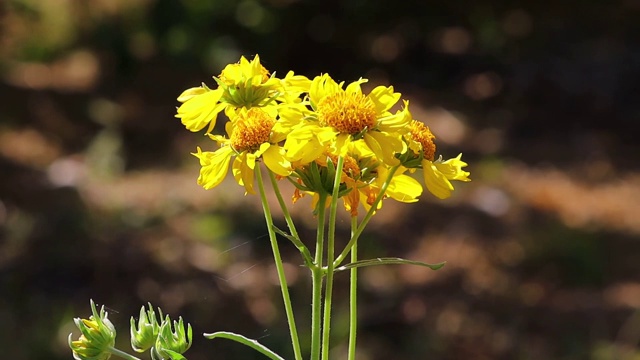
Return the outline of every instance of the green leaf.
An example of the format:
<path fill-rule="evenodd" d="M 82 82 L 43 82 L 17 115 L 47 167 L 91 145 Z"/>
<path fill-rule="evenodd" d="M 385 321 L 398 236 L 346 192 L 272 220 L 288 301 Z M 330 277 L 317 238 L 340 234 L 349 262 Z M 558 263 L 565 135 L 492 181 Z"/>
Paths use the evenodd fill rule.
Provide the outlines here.
<path fill-rule="evenodd" d="M 170 356 L 171 360 L 186 360 L 188 359 L 181 354 L 177 352 L 170 350 L 164 350 L 164 352 L 165 352 Z"/>
<path fill-rule="evenodd" d="M 341 266 L 334 269 L 334 271 L 342 271 L 347 270 L 352 268 L 356 268 L 369 266 L 384 265 L 400 265 L 404 264 L 409 265 L 416 265 L 420 266 L 427 267 L 433 270 L 437 270 L 443 267 L 447 262 L 443 262 L 434 264 L 429 264 L 424 262 L 416 261 L 409 260 L 400 258 L 378 258 L 374 259 L 363 260 Z"/>
<path fill-rule="evenodd" d="M 208 339 L 220 338 L 224 338 L 235 341 L 250 347 L 259 352 L 265 355 L 273 360 L 284 360 L 284 359 L 266 347 L 255 340 L 250 339 L 238 334 L 230 332 L 219 331 L 221 332 L 217 332 L 209 334 L 205 333 L 204 336 Z"/>
<path fill-rule="evenodd" d="M 274 231 L 282 236 L 286 238 L 293 243 L 300 252 L 303 257 L 306 266 L 310 268 L 313 266 L 313 260 L 310 255 L 309 251 L 299 238 L 297 238 L 289 234 L 275 226 L 273 226 Z"/>

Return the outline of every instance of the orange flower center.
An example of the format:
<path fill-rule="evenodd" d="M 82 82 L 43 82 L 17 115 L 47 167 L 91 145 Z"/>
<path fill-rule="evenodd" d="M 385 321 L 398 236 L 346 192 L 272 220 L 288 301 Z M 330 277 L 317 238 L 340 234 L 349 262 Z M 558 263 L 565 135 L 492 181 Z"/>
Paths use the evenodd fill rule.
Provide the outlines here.
<path fill-rule="evenodd" d="M 239 114 L 234 120 L 234 129 L 230 139 L 231 145 L 236 151 L 240 152 L 248 150 L 253 151 L 257 150 L 261 144 L 268 142 L 270 137 L 271 132 L 276 120 L 263 111 L 257 108 L 252 108 L 245 114 Z"/>
<path fill-rule="evenodd" d="M 376 124 L 376 111 L 375 106 L 372 101 L 361 93 L 357 93 L 349 94 L 345 92 L 339 92 L 322 99 L 317 106 L 319 115 L 319 122 L 321 126 L 330 126 L 335 128 L 341 133 L 355 135 L 360 133 L 367 129 L 372 129 Z"/>
<path fill-rule="evenodd" d="M 433 161 L 435 154 L 436 146 L 434 142 L 435 137 L 427 126 L 423 123 L 419 121 L 413 120 L 410 126 L 410 135 L 413 140 L 421 144 L 423 152 L 423 155 L 425 159 Z"/>

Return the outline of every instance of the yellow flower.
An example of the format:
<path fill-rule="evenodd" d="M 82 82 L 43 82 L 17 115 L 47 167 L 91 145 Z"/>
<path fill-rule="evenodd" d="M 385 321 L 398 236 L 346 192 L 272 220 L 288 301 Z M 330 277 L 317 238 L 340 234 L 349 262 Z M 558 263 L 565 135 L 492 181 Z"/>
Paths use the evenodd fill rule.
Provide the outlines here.
<path fill-rule="evenodd" d="M 313 78 L 310 85 L 309 94 L 309 100 L 313 110 L 306 118 L 316 121 L 304 121 L 301 126 L 291 131 L 285 144 L 287 154 L 292 160 L 297 161 L 302 159 L 301 154 L 309 153 L 308 149 L 300 149 L 304 147 L 322 145 L 330 145 L 336 154 L 345 155 L 351 142 L 362 139 L 371 151 L 386 164 L 395 165 L 399 163 L 394 154 L 405 152 L 406 146 L 401 137 L 408 131 L 407 125 L 412 121 L 407 108 L 409 102 L 404 102 L 406 108 L 393 114 L 389 110 L 400 99 L 400 94 L 393 91 L 393 87 L 378 86 L 367 95 L 363 94 L 360 85 L 367 79 L 361 79 L 350 84 L 344 89 L 327 74 Z"/>
<path fill-rule="evenodd" d="M 199 158 L 201 167 L 198 183 L 206 189 L 210 189 L 219 185 L 227 175 L 231 158 L 235 156 L 232 166 L 233 175 L 239 185 L 244 186 L 247 193 L 255 194 L 253 187 L 254 173 L 257 160 L 261 158 L 264 162 L 268 169 L 281 176 L 288 176 L 291 172 L 291 164 L 285 157 L 285 150 L 277 144 L 287 135 L 273 131 L 277 119 L 260 108 L 254 108 L 240 111 L 232 121 L 227 123 L 226 130 L 230 138 L 214 135 L 209 136 L 220 143 L 222 147 L 214 152 L 203 152 L 198 146 L 197 153 L 192 154 Z"/>
<path fill-rule="evenodd" d="M 462 153 L 456 157 L 442 162 L 441 158 L 435 161 L 423 159 L 422 164 L 424 180 L 428 190 L 437 197 L 441 199 L 445 199 L 449 197 L 454 188 L 450 181 L 451 180 L 455 180 L 467 182 L 471 181 L 468 177 L 470 173 L 462 170 L 461 168 L 467 166 L 467 164 L 461 160 Z"/>
<path fill-rule="evenodd" d="M 177 99 L 183 103 L 178 109 L 176 117 L 180 119 L 187 129 L 194 132 L 202 130 L 205 126 L 209 125 L 207 133 L 211 132 L 215 126 L 218 114 L 224 110 L 229 119 L 235 117 L 236 110 L 243 108 L 261 107 L 275 104 L 273 99 L 283 93 L 281 81 L 273 76 L 269 76 L 269 71 L 262 66 L 258 54 L 252 61 L 248 61 L 245 57 L 241 57 L 239 63 L 227 65 L 222 71 L 218 78 L 214 77 L 219 87 L 213 91 L 204 84 L 200 87 L 191 88 L 184 91 Z M 297 79 L 292 74 L 292 79 Z"/>
<path fill-rule="evenodd" d="M 371 182 L 365 182 L 361 180 L 351 179 L 346 179 L 345 182 L 352 191 L 345 195 L 343 199 L 346 210 L 350 212 L 352 216 L 358 216 L 358 204 L 362 204 L 365 210 L 369 211 L 378 196 L 387 177 L 390 169 L 381 163 L 375 170 L 378 174 Z M 402 174 L 403 170 L 394 174 L 383 196 L 383 199 L 389 197 L 397 201 L 407 203 L 417 202 L 422 192 L 422 187 L 419 182 L 407 175 Z M 382 207 L 382 201 L 380 201 L 377 206 L 376 211 Z"/>
<path fill-rule="evenodd" d="M 349 153 L 344 158 L 339 195 L 343 200 L 345 209 L 353 216 L 358 215 L 358 208 L 361 203 L 367 212 L 375 201 L 389 175 L 390 168 L 376 159 L 374 154 L 367 146 L 364 140 L 360 139 L 351 143 L 349 147 Z M 401 167 L 392 177 L 383 198 L 390 197 L 398 201 L 407 203 L 416 202 L 422 191 L 422 187 L 419 182 L 407 175 L 402 174 L 406 169 Z M 312 183 L 314 176 L 305 174 L 313 170 L 304 168 L 297 169 L 296 173 L 306 175 L 301 177 L 300 185 L 294 194 L 294 203 L 305 194 L 299 190 L 304 189 L 314 197 L 312 204 L 315 208 L 319 199 L 317 191 L 324 191 L 328 192 L 332 189 L 315 189 Z M 320 168 L 321 175 L 314 178 L 323 178 L 322 172 L 326 171 L 329 159 L 335 165 L 338 159 L 338 155 L 325 154 L 314 161 Z M 376 208 L 381 208 L 381 201 Z M 326 206 L 331 202 L 327 201 Z M 333 179 L 328 180 L 332 183 Z"/>
<path fill-rule="evenodd" d="M 425 185 L 432 194 L 441 199 L 445 199 L 451 196 L 451 193 L 454 189 L 451 180 L 463 181 L 466 182 L 471 181 L 468 177 L 470 173 L 461 169 L 468 165 L 461 160 L 462 153 L 455 158 L 444 161 L 441 156 L 435 160 L 435 156 L 436 146 L 434 142 L 435 137 L 427 126 L 423 123 L 413 119 L 409 127 L 410 131 L 405 136 L 410 151 L 400 156 L 402 160 L 403 165 L 413 169 L 418 168 L 422 168 Z"/>
<path fill-rule="evenodd" d="M 406 137 L 408 140 L 408 147 L 416 154 L 421 154 L 423 158 L 430 160 L 434 159 L 436 148 L 434 141 L 435 137 L 430 130 L 428 126 L 421 122 L 416 120 L 412 120 L 409 127 L 410 130 Z"/>
<path fill-rule="evenodd" d="M 350 147 L 350 152 L 360 159 L 359 166 L 363 169 L 365 169 L 364 174 L 369 174 L 358 179 L 357 188 L 360 202 L 367 211 L 370 209 L 388 177 L 391 169 L 389 166 L 376 160 L 375 156 L 366 146 L 363 142 L 363 140 L 359 140 Z M 389 197 L 397 201 L 407 203 L 417 202 L 419 197 L 422 193 L 422 187 L 419 182 L 404 173 L 407 169 L 401 166 L 394 173 L 384 194 L 383 199 Z M 382 202 L 379 202 L 376 211 L 382 207 Z M 351 206 L 358 206 L 354 202 Z"/>
<path fill-rule="evenodd" d="M 248 109 L 252 107 L 264 106 L 272 101 L 271 97 L 278 95 L 276 90 L 281 87 L 281 81 L 273 76 L 269 76 L 269 71 L 260 64 L 260 60 L 257 54 L 253 61 L 248 61 L 245 57 L 241 57 L 240 62 L 236 64 L 229 64 L 222 71 L 217 81 L 220 87 L 224 89 L 222 99 L 233 107 L 238 108 L 244 107 Z"/>
<path fill-rule="evenodd" d="M 266 83 L 270 80 L 270 75 L 268 70 L 262 66 L 258 55 L 256 55 L 253 61 L 248 61 L 243 55 L 238 63 L 227 65 L 222 71 L 218 79 L 227 86 L 257 86 Z"/>

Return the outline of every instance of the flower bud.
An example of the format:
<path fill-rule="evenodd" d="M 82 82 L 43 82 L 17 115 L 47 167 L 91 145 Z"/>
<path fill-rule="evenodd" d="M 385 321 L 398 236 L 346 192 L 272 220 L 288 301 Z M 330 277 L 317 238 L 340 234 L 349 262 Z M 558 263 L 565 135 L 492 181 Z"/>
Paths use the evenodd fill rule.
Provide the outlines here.
<path fill-rule="evenodd" d="M 133 316 L 130 321 L 131 345 L 134 351 L 141 353 L 154 346 L 157 337 L 159 333 L 160 326 L 157 320 L 156 315 L 150 303 L 149 304 L 149 308 L 146 312 L 144 306 L 141 308 L 137 326 L 136 325 Z M 161 320 L 162 318 L 162 312 L 160 308 L 158 308 L 160 315 Z"/>
<path fill-rule="evenodd" d="M 152 359 L 178 359 L 185 358 L 180 355 L 187 351 L 190 347 L 192 342 L 192 328 L 188 323 L 186 335 L 182 317 L 180 317 L 178 321 L 173 321 L 173 328 L 176 330 L 172 332 L 171 321 L 168 315 L 160 327 L 155 346 L 152 350 Z"/>
<path fill-rule="evenodd" d="M 79 360 L 105 360 L 110 358 L 112 350 L 115 344 L 116 331 L 113 325 L 108 319 L 108 314 L 104 309 L 104 305 L 101 309 L 99 315 L 96 309 L 95 303 L 91 299 L 92 316 L 88 319 L 75 318 L 74 321 L 76 325 L 82 333 L 78 340 L 74 341 L 71 340 L 72 334 L 69 335 L 69 345 L 72 350 L 74 359 Z"/>

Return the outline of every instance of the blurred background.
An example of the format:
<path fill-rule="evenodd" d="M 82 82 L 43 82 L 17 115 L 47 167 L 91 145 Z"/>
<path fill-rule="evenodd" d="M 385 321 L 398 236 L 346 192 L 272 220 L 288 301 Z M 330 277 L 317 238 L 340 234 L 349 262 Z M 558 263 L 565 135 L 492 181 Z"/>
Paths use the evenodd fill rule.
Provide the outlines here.
<path fill-rule="evenodd" d="M 425 193 L 418 204 L 400 205 L 387 200 L 361 240 L 361 257 L 397 256 L 428 262 L 448 261 L 440 271 L 408 266 L 372 267 L 361 271 L 359 359 L 640 359 L 640 178 L 638 134 L 640 117 L 640 0 L 524 1 L 481 0 L 470 2 L 419 1 L 185 0 L 5 0 L 0 6 L 0 342 L 4 357 L 14 359 L 71 359 L 66 336 L 79 334 L 71 319 L 90 316 L 89 299 L 105 305 L 119 332 L 119 346 L 128 348 L 128 321 L 147 301 L 192 324 L 195 336 L 189 359 L 263 359 L 256 353 L 228 340 L 204 340 L 201 333 L 225 330 L 242 333 L 291 358 L 288 333 L 259 202 L 231 180 L 209 192 L 195 184 L 200 166 L 190 154 L 198 145 L 211 149 L 213 143 L 184 129 L 174 116 L 179 93 L 202 82 L 211 86 L 224 65 L 259 54 L 266 68 L 282 76 L 289 70 L 312 77 L 324 71 L 347 83 L 365 76 L 370 87 L 391 84 L 409 100 L 414 117 L 427 123 L 437 137 L 438 153 L 449 159 L 462 152 L 474 181 L 458 185 L 453 197 L 443 202 Z M 294 246 L 281 241 L 303 341 L 307 343 L 310 284 Z M 345 359 L 347 324 L 347 274 L 337 275 L 332 358 Z M 308 202 L 297 203 L 292 210 L 307 240 L 315 234 Z M 339 231 L 348 231 L 348 220 L 342 219 Z"/>

